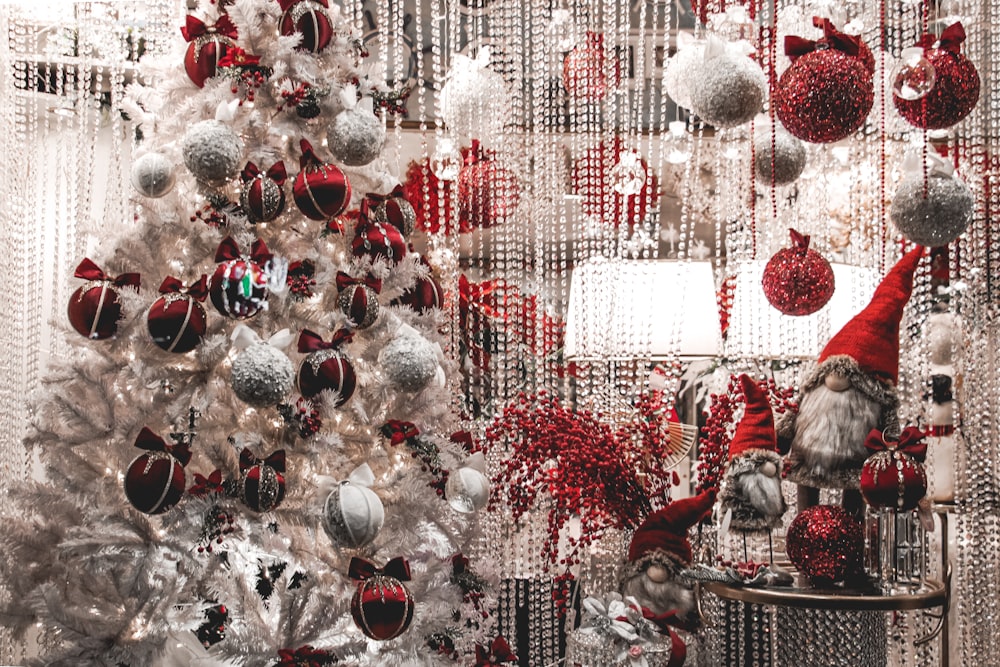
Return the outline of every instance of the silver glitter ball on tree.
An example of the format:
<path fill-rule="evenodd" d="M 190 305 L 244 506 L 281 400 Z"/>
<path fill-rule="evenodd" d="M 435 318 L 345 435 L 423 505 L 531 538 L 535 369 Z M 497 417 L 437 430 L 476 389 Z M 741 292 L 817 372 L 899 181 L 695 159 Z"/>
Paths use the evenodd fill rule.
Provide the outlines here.
<path fill-rule="evenodd" d="M 131 173 L 131 184 L 138 193 L 149 198 L 159 198 L 169 193 L 173 188 L 176 180 L 173 163 L 161 153 L 151 152 L 140 157 L 132 164 Z"/>
<path fill-rule="evenodd" d="M 959 237 L 971 223 L 975 204 L 973 195 L 965 183 L 950 175 L 932 173 L 927 175 L 926 184 L 922 175 L 912 176 L 903 181 L 895 193 L 890 210 L 891 219 L 901 234 L 914 243 L 929 247 L 947 245 Z"/>
<path fill-rule="evenodd" d="M 747 56 L 726 53 L 705 61 L 697 76 L 689 83 L 692 108 L 695 114 L 708 123 L 718 128 L 733 128 L 748 122 L 761 110 L 767 91 L 767 80 L 759 65 Z"/>
<path fill-rule="evenodd" d="M 244 147 L 239 137 L 228 124 L 215 120 L 206 120 L 197 123 L 191 127 L 183 137 L 181 148 L 184 162 L 189 171 L 200 181 L 211 184 L 219 184 L 237 175 L 242 159 Z"/>
<path fill-rule="evenodd" d="M 382 350 L 379 355 L 379 361 L 384 373 L 391 383 L 403 391 L 418 392 L 424 389 L 436 377 L 439 367 L 436 347 L 417 332 L 402 332 L 391 340 Z"/>
<path fill-rule="evenodd" d="M 754 140 L 754 170 L 757 181 L 765 185 L 783 185 L 796 181 L 805 168 L 807 156 L 804 142 L 803 142 L 782 129 L 773 134 L 769 131 L 759 134 Z"/>
<path fill-rule="evenodd" d="M 292 363 L 284 353 L 267 343 L 258 343 L 248 347 L 237 356 L 232 365 L 231 385 L 236 396 L 253 407 L 266 407 L 276 405 L 288 394 L 293 385 L 295 374 Z"/>
<path fill-rule="evenodd" d="M 361 107 L 346 109 L 336 115 L 327 130 L 328 147 L 336 159 L 344 165 L 353 166 L 364 166 L 373 161 L 381 152 L 386 140 L 386 131 L 380 119 L 368 110 Z"/>

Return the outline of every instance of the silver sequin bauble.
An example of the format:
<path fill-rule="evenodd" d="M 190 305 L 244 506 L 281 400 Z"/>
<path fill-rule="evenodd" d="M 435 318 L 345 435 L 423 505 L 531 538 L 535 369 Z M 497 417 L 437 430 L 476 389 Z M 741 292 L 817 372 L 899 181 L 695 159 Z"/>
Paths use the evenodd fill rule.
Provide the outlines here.
<path fill-rule="evenodd" d="M 732 128 L 748 122 L 761 110 L 767 91 L 767 80 L 759 65 L 747 56 L 724 54 L 704 62 L 703 66 L 689 83 L 692 109 L 700 118 L 718 128 Z"/>
<path fill-rule="evenodd" d="M 369 164 L 380 154 L 386 140 L 386 131 L 379 118 L 365 109 L 355 108 L 342 111 L 336 115 L 327 130 L 328 147 L 336 159 L 344 165 L 353 166 L 361 166 Z"/>
<path fill-rule="evenodd" d="M 405 391 L 418 392 L 425 388 L 436 376 L 438 368 L 437 351 L 434 345 L 418 334 L 399 334 L 387 344 L 379 354 L 379 362 L 386 376 L 392 384 Z"/>
<path fill-rule="evenodd" d="M 235 394 L 243 401 L 255 407 L 266 407 L 276 405 L 285 397 L 292 388 L 295 374 L 292 363 L 284 353 L 267 343 L 260 343 L 251 346 L 239 353 L 232 365 L 231 384 Z"/>
<path fill-rule="evenodd" d="M 208 183 L 220 183 L 236 175 L 243 156 L 243 142 L 228 124 L 215 120 L 206 120 L 197 123 L 190 128 L 182 139 L 182 154 L 186 167 L 198 180 Z"/>
<path fill-rule="evenodd" d="M 892 202 L 890 214 L 893 222 L 902 235 L 914 243 L 930 247 L 946 245 L 960 236 L 971 223 L 975 203 L 973 195 L 965 183 L 952 176 L 929 174 L 925 183 L 922 175 L 908 178 L 898 187 Z"/>
<path fill-rule="evenodd" d="M 349 482 L 343 482 L 330 493 L 325 503 L 322 524 L 334 545 L 352 548 L 358 548 L 374 540 L 381 529 L 384 521 L 384 509 L 380 498 L 367 487 Z"/>
<path fill-rule="evenodd" d="M 697 77 L 704 62 L 705 41 L 697 41 L 682 48 L 668 60 L 664 76 L 665 86 L 667 94 L 679 107 L 690 110 L 692 106 L 690 89 L 693 80 Z"/>
<path fill-rule="evenodd" d="M 754 143 L 754 169 L 757 180 L 764 185 L 776 184 L 781 185 L 790 183 L 798 179 L 806 165 L 806 150 L 803 142 L 785 131 L 781 130 L 777 132 L 772 136 L 771 132 L 765 132 L 757 136 Z"/>
<path fill-rule="evenodd" d="M 131 170 L 131 182 L 134 189 L 141 195 L 151 198 L 158 198 L 164 196 L 173 189 L 175 183 L 174 164 L 161 153 L 151 152 L 139 157 L 133 164 Z"/>

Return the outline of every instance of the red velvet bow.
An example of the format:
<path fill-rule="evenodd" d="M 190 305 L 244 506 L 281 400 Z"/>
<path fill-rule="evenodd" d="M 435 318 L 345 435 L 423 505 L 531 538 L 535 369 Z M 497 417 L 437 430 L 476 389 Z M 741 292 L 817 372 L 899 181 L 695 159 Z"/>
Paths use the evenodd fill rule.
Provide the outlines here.
<path fill-rule="evenodd" d="M 451 442 L 461 445 L 465 452 L 472 453 L 476 450 L 474 440 L 472 435 L 469 431 L 461 430 L 462 431 L 457 431 L 451 434 L 450 439 Z"/>
<path fill-rule="evenodd" d="M 925 433 L 920 429 L 912 426 L 904 429 L 900 435 L 898 441 L 886 441 L 883 436 L 883 432 L 877 429 L 872 429 L 865 441 L 865 446 L 870 452 L 889 451 L 896 450 L 907 454 L 918 461 L 924 461 L 927 450 L 927 445 L 924 439 Z"/>
<path fill-rule="evenodd" d="M 489 667 L 490 665 L 513 662 L 517 662 L 518 658 L 512 651 L 506 639 L 502 636 L 497 636 L 492 642 L 489 648 L 479 644 L 476 645 L 476 661 L 473 667 Z"/>
<path fill-rule="evenodd" d="M 305 328 L 300 334 L 298 342 L 298 352 L 303 353 L 309 353 L 321 350 L 332 349 L 337 349 L 343 344 L 351 341 L 354 335 L 345 329 L 341 329 L 335 332 L 329 342 L 324 341 L 319 335 Z"/>
<path fill-rule="evenodd" d="M 304 0 L 278 0 L 278 4 L 279 4 L 283 12 L 286 11 L 300 2 Z M 311 0 L 328 9 L 328 0 Z"/>
<path fill-rule="evenodd" d="M 813 21 L 814 25 L 823 29 L 824 37 L 818 40 L 810 40 L 795 36 L 785 36 L 785 52 L 794 62 L 796 58 L 824 47 L 835 49 L 852 56 L 856 56 L 860 52 L 861 46 L 860 37 L 840 33 L 829 19 L 815 17 Z"/>
<path fill-rule="evenodd" d="M 249 449 L 245 448 L 241 451 L 240 458 L 240 470 L 243 472 L 256 465 L 265 465 L 270 467 L 280 473 L 284 473 L 286 469 L 286 455 L 284 449 L 277 450 L 263 460 L 258 459 Z"/>
<path fill-rule="evenodd" d="M 106 275 L 101 268 L 88 258 L 84 258 L 78 266 L 75 272 L 75 277 L 91 281 L 108 281 L 118 287 L 122 287 L 126 286 L 139 289 L 140 285 L 140 274 L 136 273 L 125 273 L 113 278 Z"/>
<path fill-rule="evenodd" d="M 417 437 L 420 433 L 419 429 L 411 422 L 396 420 L 390 420 L 382 427 L 381 431 L 384 435 L 390 438 L 390 444 L 396 446 L 413 438 Z"/>
<path fill-rule="evenodd" d="M 346 273 L 338 271 L 336 278 L 336 285 L 338 290 L 343 290 L 352 285 L 364 285 L 369 287 L 377 293 L 381 293 L 382 284 L 382 280 L 375 277 L 370 273 L 364 278 L 355 278 Z"/>
<path fill-rule="evenodd" d="M 189 462 L 192 456 L 188 444 L 184 442 L 174 445 L 168 445 L 160 436 L 153 432 L 148 427 L 144 427 L 139 434 L 135 442 L 135 446 L 139 448 L 151 451 L 160 451 L 168 453 L 180 462 L 182 466 L 186 466 Z"/>
<path fill-rule="evenodd" d="M 222 471 L 217 469 L 207 477 L 197 473 L 194 474 L 195 483 L 189 489 L 188 493 L 195 496 L 204 496 L 213 493 L 223 495 L 225 491 L 223 484 L 222 475 Z"/>
<path fill-rule="evenodd" d="M 161 284 L 158 291 L 163 294 L 176 293 L 184 293 L 199 301 L 204 301 L 208 295 L 207 276 L 202 273 L 201 278 L 185 288 L 182 282 L 178 279 L 172 276 L 167 276 Z"/>
<path fill-rule="evenodd" d="M 304 169 L 309 166 L 322 164 L 322 161 L 317 157 L 311 144 L 307 140 L 303 139 L 300 142 L 300 147 L 302 154 L 300 157 L 300 169 Z"/>
<path fill-rule="evenodd" d="M 238 259 L 243 256 L 238 244 L 232 237 L 227 237 L 219 244 L 215 258 L 215 262 L 220 262 Z M 266 244 L 259 238 L 254 241 L 251 248 L 250 259 L 260 265 L 264 265 L 272 259 L 273 255 L 269 251 Z"/>
<path fill-rule="evenodd" d="M 391 560 L 383 567 L 379 568 L 371 562 L 359 557 L 352 557 L 349 568 L 349 578 L 359 581 L 363 581 L 378 575 L 382 575 L 394 578 L 400 581 L 410 581 L 411 577 L 409 564 L 403 557 L 399 556 Z"/>
<path fill-rule="evenodd" d="M 186 15 L 186 25 L 181 27 L 181 31 L 186 41 L 190 42 L 200 37 L 211 34 L 216 34 L 228 37 L 234 40 L 238 38 L 238 32 L 236 27 L 232 22 L 228 14 L 222 14 L 213 26 L 207 26 L 203 21 L 192 15 Z"/>
<path fill-rule="evenodd" d="M 401 198 L 406 199 L 402 185 L 398 185 L 388 194 L 367 193 L 362 201 L 360 208 L 361 218 L 367 220 L 372 210 L 376 209 L 380 205 L 394 198 Z"/>
<path fill-rule="evenodd" d="M 331 654 L 324 650 L 316 649 L 309 645 L 306 645 L 297 649 L 282 649 L 278 651 L 279 660 L 276 667 L 323 667 L 321 666 L 332 664 L 332 658 Z"/>
<path fill-rule="evenodd" d="M 475 310 L 489 317 L 494 317 L 498 314 L 495 308 L 495 297 L 493 293 L 498 287 L 496 281 L 489 280 L 478 283 L 470 282 L 463 273 L 459 278 L 459 304 L 460 316 L 464 319 L 470 311 Z"/>
<path fill-rule="evenodd" d="M 924 34 L 916 45 L 926 49 L 937 47 L 951 52 L 955 54 L 959 54 L 961 45 L 966 40 L 966 34 L 963 25 L 959 21 L 945 28 L 940 37 L 936 37 L 932 34 Z"/>
<path fill-rule="evenodd" d="M 283 161 L 278 161 L 267 170 L 264 175 L 275 182 L 280 186 L 286 182 L 287 174 Z M 253 162 L 248 161 L 241 173 L 241 181 L 246 182 L 251 181 L 261 175 L 258 167 Z"/>

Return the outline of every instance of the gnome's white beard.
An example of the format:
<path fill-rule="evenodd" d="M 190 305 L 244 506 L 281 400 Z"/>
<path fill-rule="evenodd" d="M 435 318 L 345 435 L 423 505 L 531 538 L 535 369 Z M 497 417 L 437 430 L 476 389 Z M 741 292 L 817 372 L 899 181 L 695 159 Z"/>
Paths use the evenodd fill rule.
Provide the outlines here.
<path fill-rule="evenodd" d="M 865 440 L 869 432 L 880 425 L 881 406 L 870 398 L 853 387 L 839 392 L 830 390 L 825 384 L 821 384 L 802 397 L 795 425 L 795 433 L 791 448 L 813 475 L 822 477 L 832 471 L 853 467 L 859 467 L 866 458 Z"/>
<path fill-rule="evenodd" d="M 768 518 L 780 516 L 785 510 L 782 494 L 780 477 L 776 476 L 767 476 L 757 471 L 752 471 L 740 475 L 735 478 L 736 492 L 759 513 L 763 516 Z"/>
<path fill-rule="evenodd" d="M 670 579 L 660 583 L 652 581 L 643 571 L 623 581 L 622 593 L 624 597 L 633 596 L 640 605 L 649 609 L 656 614 L 660 614 L 676 609 L 678 617 L 683 619 L 692 617 L 695 606 L 693 591 L 684 585 Z"/>

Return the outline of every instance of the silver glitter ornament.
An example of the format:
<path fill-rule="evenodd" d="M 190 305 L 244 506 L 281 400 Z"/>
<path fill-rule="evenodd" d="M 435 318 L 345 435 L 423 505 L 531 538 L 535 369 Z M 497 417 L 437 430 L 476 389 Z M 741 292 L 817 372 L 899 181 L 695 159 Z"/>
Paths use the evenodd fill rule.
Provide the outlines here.
<path fill-rule="evenodd" d="M 338 307 L 347 317 L 351 325 L 357 329 L 365 329 L 372 325 L 377 319 L 379 312 L 378 296 L 373 289 L 365 285 L 351 285 L 340 291 L 338 298 Z"/>
<path fill-rule="evenodd" d="M 379 354 L 379 362 L 386 376 L 392 384 L 405 391 L 418 392 L 424 389 L 436 376 L 439 368 L 436 347 L 416 332 L 406 332 L 398 335 L 389 342 Z"/>
<path fill-rule="evenodd" d="M 929 173 L 925 181 L 922 174 L 909 177 L 898 187 L 893 199 L 890 212 L 891 219 L 901 234 L 914 243 L 930 247 L 946 245 L 959 237 L 968 227 L 971 222 L 975 204 L 974 197 L 966 184 L 953 176 L 934 173 Z"/>
<path fill-rule="evenodd" d="M 783 185 L 796 181 L 806 166 L 806 151 L 804 143 L 784 130 L 779 130 L 772 136 L 771 132 L 764 132 L 756 137 L 754 143 L 754 170 L 757 181 L 765 185 Z"/>
<path fill-rule="evenodd" d="M 767 91 L 767 80 L 759 65 L 746 56 L 726 53 L 705 61 L 703 67 L 689 84 L 692 108 L 695 114 L 708 123 L 718 128 L 732 128 L 748 122 L 761 110 Z"/>
<path fill-rule="evenodd" d="M 364 166 L 373 161 L 381 152 L 386 140 L 386 131 L 380 119 L 363 107 L 356 107 L 339 112 L 327 128 L 328 147 L 336 159 L 343 164 L 350 166 Z"/>
<path fill-rule="evenodd" d="M 228 124 L 215 120 L 205 120 L 193 125 L 183 137 L 181 149 L 186 168 L 199 180 L 211 184 L 221 183 L 237 174 L 242 160 L 244 147 L 239 137 Z"/>
<path fill-rule="evenodd" d="M 692 81 L 699 76 L 704 60 L 705 40 L 694 40 L 689 44 L 681 46 L 675 55 L 668 60 L 664 76 L 665 87 L 668 95 L 679 107 L 690 110 L 692 108 L 691 91 Z"/>
<path fill-rule="evenodd" d="M 369 543 L 377 536 L 384 522 L 384 507 L 378 496 L 367 487 L 348 481 L 344 481 L 330 493 L 325 503 L 322 525 L 333 543 L 340 547 L 357 548 Z"/>
<path fill-rule="evenodd" d="M 133 164 L 131 170 L 131 184 L 138 193 L 148 198 L 158 198 L 167 194 L 173 189 L 176 179 L 173 168 L 173 163 L 162 154 L 155 152 L 149 152 L 137 159 Z"/>
<path fill-rule="evenodd" d="M 236 396 L 248 404 L 257 407 L 266 407 L 278 404 L 291 390 L 295 375 L 292 363 L 284 353 L 267 343 L 258 343 L 248 347 L 239 354 L 232 363 L 231 385 Z"/>

